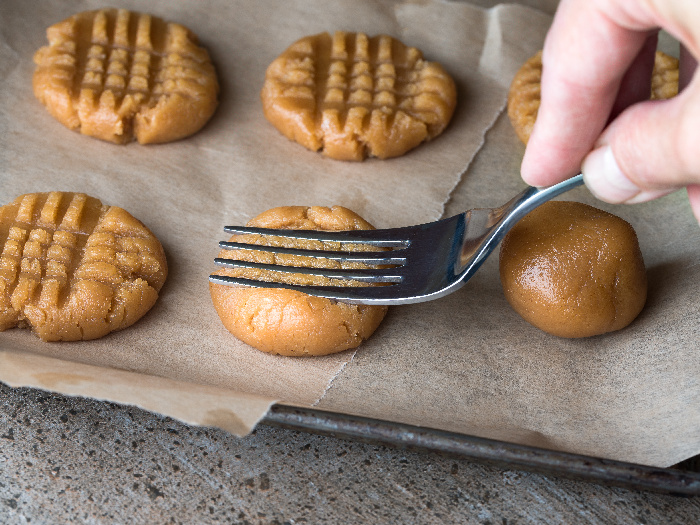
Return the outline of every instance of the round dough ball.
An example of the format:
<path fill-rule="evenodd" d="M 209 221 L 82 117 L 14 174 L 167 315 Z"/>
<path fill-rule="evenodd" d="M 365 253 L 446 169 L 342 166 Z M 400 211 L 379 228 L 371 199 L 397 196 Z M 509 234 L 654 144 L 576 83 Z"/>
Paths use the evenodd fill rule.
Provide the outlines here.
<path fill-rule="evenodd" d="M 500 252 L 500 276 L 505 296 L 513 308 L 529 323 L 556 336 L 574 338 L 593 336 L 621 329 L 633 321 L 642 309 L 646 300 L 647 284 L 646 271 L 636 235 L 631 225 L 619 217 L 587 205 L 575 202 L 554 201 L 542 205 L 522 219 L 504 238 Z"/>
<path fill-rule="evenodd" d="M 230 286 L 210 283 L 212 301 L 225 327 L 238 338 L 261 351 L 289 356 L 313 356 L 330 354 L 356 347 L 374 333 L 386 314 L 387 307 L 348 304 L 305 294 L 295 290 Z M 331 208 L 317 207 L 288 206 L 270 209 L 248 222 L 248 226 L 282 229 L 319 230 L 333 231 L 373 229 L 372 225 L 350 210 L 336 206 Z M 290 264 L 319 267 L 340 268 L 341 264 L 330 260 L 284 255 L 276 255 L 265 252 L 221 250 L 220 257 L 242 259 L 271 264 Z M 298 284 L 329 284 L 318 277 L 299 274 L 284 274 L 247 269 L 220 268 L 215 274 L 252 278 L 260 280 L 274 280 Z M 260 236 L 234 235 L 231 240 L 290 247 L 337 250 L 340 245 L 332 243 Z M 357 263 L 345 264 L 341 267 L 349 268 L 367 267 Z"/>

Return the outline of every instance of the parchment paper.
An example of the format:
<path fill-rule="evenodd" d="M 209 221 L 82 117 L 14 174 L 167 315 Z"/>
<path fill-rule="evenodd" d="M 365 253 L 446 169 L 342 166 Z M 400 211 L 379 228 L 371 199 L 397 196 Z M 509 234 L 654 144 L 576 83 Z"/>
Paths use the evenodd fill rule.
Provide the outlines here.
<path fill-rule="evenodd" d="M 649 270 L 650 290 L 647 306 L 637 321 L 621 332 L 585 340 L 562 340 L 542 333 L 519 318 L 505 302 L 498 282 L 496 257 L 461 291 L 436 302 L 393 308 L 374 337 L 356 350 L 322 358 L 295 359 L 265 355 L 236 340 L 223 328 L 210 302 L 207 280 L 226 224 L 240 224 L 274 205 L 346 205 L 379 227 L 415 224 L 474 207 L 501 205 L 523 187 L 517 171 L 523 150 L 504 115 L 507 87 L 520 64 L 540 47 L 551 17 L 535 9 L 510 5 L 488 9 L 454 2 L 270 1 L 125 1 L 118 6 L 147 12 L 188 25 L 210 51 L 221 79 L 221 104 L 209 125 L 189 139 L 162 146 L 116 146 L 70 132 L 52 119 L 31 93 L 32 53 L 45 42 L 45 28 L 79 11 L 103 7 L 93 0 L 30 5 L 20 0 L 3 0 L 0 29 L 0 202 L 7 203 L 20 193 L 57 190 L 85 192 L 131 212 L 151 228 L 166 248 L 171 273 L 154 309 L 133 327 L 92 342 L 46 344 L 22 329 L 0 333 L 0 380 L 14 386 L 28 386 L 138 405 L 194 424 L 215 425 L 240 434 L 249 431 L 274 401 L 368 416 L 664 467 L 700 452 L 700 359 L 697 355 L 700 271 L 697 226 L 682 193 L 636 207 L 604 207 L 629 220 L 637 230 Z M 443 64 L 458 83 L 459 104 L 452 123 L 442 136 L 398 159 L 352 163 L 329 160 L 285 139 L 263 118 L 258 95 L 266 66 L 288 45 L 304 35 L 336 29 L 391 34 Z M 567 197 L 595 203 L 584 188 Z"/>

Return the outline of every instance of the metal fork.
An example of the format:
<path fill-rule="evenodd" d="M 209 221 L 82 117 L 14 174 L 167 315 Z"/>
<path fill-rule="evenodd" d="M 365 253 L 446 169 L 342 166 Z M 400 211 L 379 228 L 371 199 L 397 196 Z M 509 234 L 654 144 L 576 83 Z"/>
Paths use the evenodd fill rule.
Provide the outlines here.
<path fill-rule="evenodd" d="M 220 258 L 214 259 L 217 265 L 232 268 L 248 268 L 322 276 L 333 279 L 360 281 L 368 285 L 356 286 L 310 286 L 262 281 L 212 274 L 209 281 L 220 284 L 293 289 L 309 294 L 352 303 L 382 305 L 391 305 L 421 302 L 440 298 L 457 290 L 469 280 L 516 222 L 541 204 L 583 183 L 582 175 L 580 174 L 548 188 L 529 187 L 503 206 L 496 208 L 473 209 L 449 218 L 421 225 L 391 229 L 343 231 L 335 232 L 308 230 L 283 230 L 248 227 L 226 226 L 223 231 L 233 234 L 254 234 L 352 244 L 364 244 L 391 250 L 367 252 L 312 250 L 266 246 L 235 242 L 219 242 L 221 248 L 235 250 L 255 250 L 336 260 L 342 262 L 360 262 L 372 267 L 365 269 L 325 269 L 264 264 Z"/>

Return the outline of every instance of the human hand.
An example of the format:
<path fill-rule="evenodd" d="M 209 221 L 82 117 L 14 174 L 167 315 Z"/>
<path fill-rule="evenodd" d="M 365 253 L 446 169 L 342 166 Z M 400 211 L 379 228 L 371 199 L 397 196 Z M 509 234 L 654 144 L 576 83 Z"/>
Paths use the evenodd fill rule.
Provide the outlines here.
<path fill-rule="evenodd" d="M 693 0 L 562 0 L 544 45 L 541 102 L 535 126 L 529 140 L 522 165 L 522 178 L 531 185 L 540 186 L 553 184 L 581 171 L 590 191 L 602 200 L 614 203 L 647 201 L 686 186 L 694 213 L 700 222 L 700 74 L 695 73 L 677 97 L 662 101 L 649 101 L 649 85 L 658 28 L 663 28 L 685 45 L 682 68 L 688 68 L 687 51 L 696 59 L 700 54 L 700 2 Z"/>

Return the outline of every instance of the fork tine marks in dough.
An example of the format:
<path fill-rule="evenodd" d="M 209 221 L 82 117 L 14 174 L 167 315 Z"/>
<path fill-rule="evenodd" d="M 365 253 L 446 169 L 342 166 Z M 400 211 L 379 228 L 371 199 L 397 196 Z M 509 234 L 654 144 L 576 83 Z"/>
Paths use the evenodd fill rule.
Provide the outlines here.
<path fill-rule="evenodd" d="M 416 48 L 406 46 L 395 38 L 385 35 L 369 37 L 363 33 L 349 33 L 338 31 L 331 36 L 327 33 L 306 37 L 293 44 L 268 67 L 261 96 L 266 117 L 287 137 L 314 151 L 320 150 L 328 157 L 343 160 L 362 160 L 368 156 L 383 158 L 395 157 L 440 134 L 449 123 L 456 104 L 456 90 L 454 82 L 439 64 L 425 61 Z"/>
<path fill-rule="evenodd" d="M 35 95 L 56 119 L 71 129 L 76 129 L 85 134 L 116 143 L 126 143 L 135 139 L 142 144 L 174 141 L 198 131 L 210 118 L 216 108 L 219 88 L 216 73 L 206 50 L 198 45 L 196 36 L 185 27 L 145 14 L 113 9 L 79 13 L 47 29 L 49 44 L 38 50 L 34 58 L 37 67 L 33 81 Z"/>
<path fill-rule="evenodd" d="M 146 227 L 121 208 L 106 206 L 96 199 L 80 193 L 50 192 L 23 195 L 0 209 L 0 240 L 2 244 L 0 255 L 0 330 L 28 324 L 44 340 L 68 340 L 91 339 L 130 325 L 143 315 L 154 303 L 167 275 L 167 265 L 161 244 Z"/>

